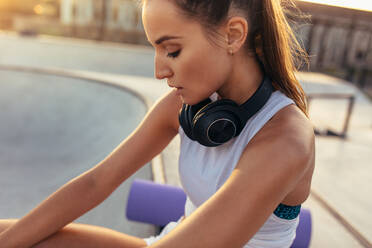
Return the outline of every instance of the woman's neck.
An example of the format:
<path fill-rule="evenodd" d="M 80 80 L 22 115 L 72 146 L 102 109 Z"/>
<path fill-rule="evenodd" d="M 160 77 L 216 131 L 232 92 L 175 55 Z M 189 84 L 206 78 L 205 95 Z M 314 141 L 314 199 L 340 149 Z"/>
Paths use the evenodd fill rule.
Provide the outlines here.
<path fill-rule="evenodd" d="M 232 71 L 229 78 L 217 92 L 219 96 L 218 99 L 229 99 L 234 101 L 240 105 L 247 101 L 254 93 L 262 82 L 264 76 L 260 65 L 256 58 L 254 57 L 241 56 L 240 54 L 235 54 L 233 64 Z"/>

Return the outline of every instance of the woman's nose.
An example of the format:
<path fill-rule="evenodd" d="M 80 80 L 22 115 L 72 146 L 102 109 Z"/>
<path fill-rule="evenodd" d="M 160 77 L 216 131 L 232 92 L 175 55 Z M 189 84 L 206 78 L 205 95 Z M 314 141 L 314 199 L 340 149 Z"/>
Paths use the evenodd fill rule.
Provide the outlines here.
<path fill-rule="evenodd" d="M 169 66 L 160 58 L 155 57 L 155 77 L 158 79 L 162 79 L 167 78 L 172 76 L 172 72 Z"/>

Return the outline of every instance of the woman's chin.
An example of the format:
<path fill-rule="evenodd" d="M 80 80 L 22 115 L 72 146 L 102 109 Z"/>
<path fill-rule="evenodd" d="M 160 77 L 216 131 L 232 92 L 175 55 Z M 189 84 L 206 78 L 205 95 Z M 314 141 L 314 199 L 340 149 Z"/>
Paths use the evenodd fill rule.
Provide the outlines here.
<path fill-rule="evenodd" d="M 179 96 L 183 104 L 188 104 L 188 105 L 190 104 L 186 102 L 184 97 L 181 95 Z"/>
<path fill-rule="evenodd" d="M 192 106 L 190 105 L 195 105 L 199 103 L 199 102 L 203 100 L 193 98 L 189 98 L 184 94 L 180 94 L 178 95 L 177 95 L 181 100 L 183 104 L 186 104 Z"/>

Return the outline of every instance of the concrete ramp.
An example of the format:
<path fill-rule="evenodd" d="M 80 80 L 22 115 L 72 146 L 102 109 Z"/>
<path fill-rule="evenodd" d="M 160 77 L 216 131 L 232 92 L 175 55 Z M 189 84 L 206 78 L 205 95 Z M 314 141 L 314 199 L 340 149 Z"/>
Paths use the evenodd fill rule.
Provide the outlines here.
<path fill-rule="evenodd" d="M 123 90 L 103 84 L 65 77 L 13 71 L 0 70 L 0 195 L 0 218 L 20 218 L 36 206 L 44 199 L 64 184 L 101 161 L 135 129 L 147 111 L 145 104 L 135 96 Z M 128 180 L 121 185 L 113 194 L 100 205 L 77 220 L 78 222 L 108 227 L 125 233 L 142 237 L 153 235 L 154 227 L 147 225 L 127 221 L 125 215 L 125 206 L 130 183 L 134 178 L 151 179 L 151 169 L 148 163 Z"/>

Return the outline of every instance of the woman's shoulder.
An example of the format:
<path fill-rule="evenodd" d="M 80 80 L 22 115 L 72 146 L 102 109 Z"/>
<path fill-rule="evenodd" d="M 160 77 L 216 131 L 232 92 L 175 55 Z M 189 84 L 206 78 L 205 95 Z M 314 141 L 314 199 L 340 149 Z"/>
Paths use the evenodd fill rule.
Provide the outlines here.
<path fill-rule="evenodd" d="M 179 126 L 178 114 L 182 107 L 182 101 L 179 96 L 176 95 L 174 90 L 170 90 L 169 92 L 165 93 L 162 97 L 158 99 L 156 103 L 154 104 L 153 111 L 155 111 L 163 117 L 162 119 L 166 120 L 167 124 L 167 126 L 170 126 L 176 132 L 178 132 Z"/>
<path fill-rule="evenodd" d="M 310 120 L 295 104 L 291 104 L 279 111 L 278 114 L 273 117 L 270 124 L 268 132 L 272 135 L 277 144 L 276 148 L 281 154 L 285 161 L 293 163 L 292 171 L 300 171 L 302 175 L 299 179 L 298 182 L 291 192 L 283 199 L 282 203 L 288 205 L 298 205 L 305 201 L 310 194 L 311 182 L 315 164 L 315 136 L 313 123 Z"/>
<path fill-rule="evenodd" d="M 250 141 L 245 147 L 238 164 L 234 167 L 248 177 L 253 174 L 258 175 L 260 179 L 254 182 L 259 183 L 264 187 L 280 188 L 287 191 L 282 203 L 288 205 L 294 206 L 300 204 L 307 198 L 309 194 L 311 178 L 314 165 L 315 147 L 313 126 L 309 120 L 296 105 L 290 104 L 278 111 L 260 130 Z M 256 179 L 249 178 L 251 181 Z"/>
<path fill-rule="evenodd" d="M 312 156 L 314 145 L 315 136 L 314 135 L 314 127 L 310 120 L 295 104 L 290 104 L 277 112 L 263 127 L 252 140 L 252 143 L 266 143 L 277 144 L 278 148 L 284 153 L 294 153 L 300 156 Z"/>
<path fill-rule="evenodd" d="M 272 125 L 276 130 L 280 137 L 285 138 L 285 137 L 295 139 L 297 138 L 301 140 L 310 140 L 314 139 L 314 127 L 312 123 L 308 117 L 301 111 L 301 109 L 294 104 L 290 104 L 277 113 L 277 115 L 274 115 L 272 119 Z"/>

